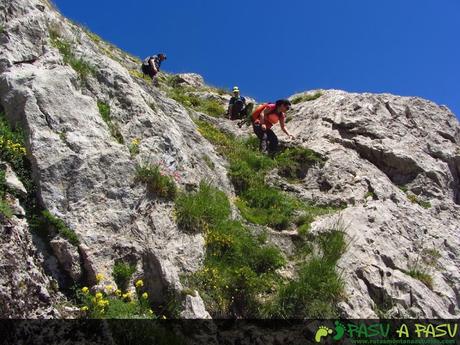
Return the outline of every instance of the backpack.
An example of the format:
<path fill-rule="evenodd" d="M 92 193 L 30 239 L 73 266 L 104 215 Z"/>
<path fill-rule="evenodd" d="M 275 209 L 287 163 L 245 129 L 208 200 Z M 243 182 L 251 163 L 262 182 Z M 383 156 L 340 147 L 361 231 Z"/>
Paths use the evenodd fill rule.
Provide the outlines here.
<path fill-rule="evenodd" d="M 142 63 L 141 68 L 143 74 L 145 75 L 149 75 L 150 70 L 150 66 L 148 65 L 144 65 L 146 64 Z"/>
<path fill-rule="evenodd" d="M 159 69 L 161 63 L 157 59 L 157 55 L 153 55 L 155 56 L 150 56 L 144 59 L 141 68 L 142 72 L 146 75 L 149 75 L 151 70 L 151 67 L 149 63 L 153 58 L 155 66 Z"/>
<path fill-rule="evenodd" d="M 271 103 L 263 103 L 256 108 L 252 114 L 252 122 L 254 122 L 259 118 L 262 111 L 268 107 L 266 106 L 275 105 Z"/>

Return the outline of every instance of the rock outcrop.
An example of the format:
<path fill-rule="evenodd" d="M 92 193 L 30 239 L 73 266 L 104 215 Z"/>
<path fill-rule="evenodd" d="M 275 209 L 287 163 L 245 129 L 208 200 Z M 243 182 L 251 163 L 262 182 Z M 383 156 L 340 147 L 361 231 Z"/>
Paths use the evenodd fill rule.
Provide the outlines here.
<path fill-rule="evenodd" d="M 136 267 L 135 278 L 143 278 L 154 303 L 162 304 L 172 290 L 181 296 L 181 275 L 196 271 L 202 264 L 205 252 L 203 235 L 182 232 L 176 225 L 173 202 L 148 192 L 145 186 L 135 181 L 136 166 L 148 163 L 156 164 L 184 190 L 195 190 L 202 180 L 210 182 L 231 196 L 235 193 L 226 172 L 226 162 L 198 132 L 193 120 L 205 117 L 169 98 L 165 92 L 146 83 L 139 71 L 140 61 L 110 45 L 64 18 L 44 0 L 1 0 L 0 65 L 0 110 L 12 124 L 19 124 L 26 132 L 28 157 L 32 164 L 32 175 L 38 188 L 39 203 L 66 224 L 79 237 L 77 246 L 59 236 L 52 240 L 49 248 L 32 244 L 26 220 L 16 217 L 2 221 L 2 251 L 0 267 L 15 267 L 1 273 L 0 296 L 6 308 L 1 311 L 5 317 L 63 317 L 52 305 L 63 296 L 50 289 L 49 271 L 76 281 L 96 283 L 96 274 L 103 273 L 107 282 L 112 282 L 112 269 L 117 261 L 128 262 Z M 295 141 L 285 141 L 282 145 L 307 147 L 327 158 L 325 165 L 309 169 L 299 183 L 294 184 L 272 172 L 266 181 L 308 202 L 329 205 L 348 205 L 340 212 L 320 217 L 312 224 L 311 233 L 318 233 L 334 224 L 342 224 L 348 240 L 348 248 L 338 264 L 345 280 L 346 294 L 339 306 L 342 316 L 350 318 L 403 317 L 456 318 L 460 316 L 460 264 L 458 252 L 460 245 L 460 125 L 449 109 L 419 98 L 379 94 L 356 94 L 327 89 L 318 99 L 295 102 L 287 126 L 296 137 Z M 201 76 L 186 74 L 173 79 L 179 84 L 197 88 L 197 97 L 216 100 L 224 106 L 229 97 L 205 87 Z M 185 297 L 181 314 L 185 318 L 208 318 L 199 294 Z M 251 129 L 244 132 L 228 120 L 208 119 L 226 131 L 242 136 L 250 135 Z M 9 178 L 8 183 L 25 193 L 19 181 Z M 432 280 L 421 282 L 420 273 Z M 17 290 L 20 282 L 27 288 Z"/>
<path fill-rule="evenodd" d="M 339 264 L 346 278 L 347 301 L 342 304 L 344 315 L 353 318 L 377 316 L 376 311 L 391 311 L 393 317 L 452 317 L 459 314 L 460 265 L 458 254 L 460 224 L 458 196 L 459 191 L 460 127 L 457 119 L 447 108 L 419 98 L 394 96 L 389 94 L 352 94 L 341 91 L 324 91 L 320 98 L 295 105 L 289 126 L 297 137 L 296 142 L 323 154 L 329 159 L 321 169 L 310 170 L 300 186 L 291 186 L 301 198 L 324 203 L 346 202 L 349 206 L 338 214 L 314 223 L 313 232 L 341 219 L 346 228 L 350 244 Z M 410 276 L 409 271 L 423 271 L 433 278 L 433 285 L 430 289 L 420 281 Z"/>

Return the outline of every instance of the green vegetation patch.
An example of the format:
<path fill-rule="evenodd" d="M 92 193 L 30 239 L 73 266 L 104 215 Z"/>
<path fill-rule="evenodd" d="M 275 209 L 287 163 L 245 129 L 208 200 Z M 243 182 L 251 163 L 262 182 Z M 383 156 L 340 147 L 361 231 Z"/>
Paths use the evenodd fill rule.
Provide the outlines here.
<path fill-rule="evenodd" d="M 311 101 L 316 99 L 323 95 L 322 94 L 322 93 L 318 91 L 313 94 L 309 94 L 298 96 L 292 99 L 292 103 L 295 104 L 301 103 L 307 101 Z"/>
<path fill-rule="evenodd" d="M 430 208 L 431 207 L 431 203 L 427 201 L 422 200 L 417 197 L 418 196 L 409 192 L 406 192 L 406 193 L 408 200 L 412 202 L 412 203 L 416 203 L 422 207 L 426 209 Z"/>
<path fill-rule="evenodd" d="M 217 317 L 231 314 L 235 312 L 246 317 L 257 317 L 261 304 L 260 295 L 269 292 L 279 279 L 275 271 L 286 263 L 278 248 L 266 244 L 259 238 L 252 235 L 250 231 L 239 222 L 230 220 L 230 203 L 224 193 L 202 182 L 199 191 L 186 193 L 178 197 L 176 201 L 176 212 L 178 225 L 182 228 L 191 231 L 204 231 L 206 243 L 206 256 L 203 269 L 187 277 L 188 283 L 191 288 L 199 290 L 210 312 Z"/>
<path fill-rule="evenodd" d="M 344 282 L 336 268 L 337 261 L 344 252 L 346 248 L 345 234 L 342 229 L 333 229 L 316 237 L 315 241 L 321 250 L 319 254 L 316 254 L 307 261 L 302 263 L 298 269 L 298 278 L 286 282 L 280 286 L 274 298 L 266 304 L 262 312 L 264 317 L 277 318 L 333 318 L 338 316 L 338 312 L 336 306 L 343 294 Z"/>
<path fill-rule="evenodd" d="M 175 199 L 177 192 L 177 188 L 174 179 L 170 176 L 162 172 L 159 165 L 156 165 L 147 163 L 145 164 L 139 164 L 136 166 L 135 177 L 135 181 L 147 184 L 148 191 L 153 193 L 160 197 L 168 199 Z"/>
<path fill-rule="evenodd" d="M 5 175 L 5 170 L 1 169 L 0 170 L 0 214 L 7 218 L 11 218 L 13 215 L 11 208 L 5 198 L 7 190 Z"/>
<path fill-rule="evenodd" d="M 251 139 L 244 141 L 223 133 L 205 121 L 196 121 L 200 133 L 214 145 L 219 153 L 226 157 L 230 164 L 228 171 L 228 175 L 239 198 L 235 202 L 244 218 L 252 223 L 263 225 L 267 225 L 279 230 L 288 228 L 295 212 L 311 213 L 310 222 L 314 220 L 314 216 L 330 212 L 332 208 L 320 206 L 308 205 L 265 183 L 265 176 L 272 169 L 278 167 L 278 171 L 284 176 L 296 179 L 303 177 L 311 166 L 324 163 L 323 157 L 311 150 L 302 148 L 289 148 L 272 159 L 266 155 L 260 153 L 257 149 L 257 140 Z"/>
<path fill-rule="evenodd" d="M 12 128 L 6 119 L 4 113 L 0 113 L 0 160 L 9 163 L 13 170 L 21 181 L 22 181 L 26 190 L 31 191 L 33 190 L 33 183 L 30 174 L 30 165 L 26 157 L 25 138 L 23 130 L 18 125 L 16 128 Z M 11 194 L 22 199 L 22 197 L 13 191 L 9 191 L 7 189 L 5 177 L 5 170 L 0 170 L 0 213 L 7 218 L 11 218 L 13 215 L 11 208 L 6 198 L 6 193 L 7 191 Z"/>
<path fill-rule="evenodd" d="M 100 114 L 105 123 L 108 125 L 110 133 L 117 141 L 118 143 L 123 144 L 124 144 L 124 139 L 120 131 L 118 126 L 112 122 L 112 119 L 110 113 L 110 106 L 104 102 L 98 101 L 97 104 L 99 111 Z"/>
<path fill-rule="evenodd" d="M 128 287 L 129 281 L 131 280 L 132 276 L 136 270 L 136 266 L 122 261 L 118 262 L 116 262 L 113 268 L 113 270 L 112 275 L 118 288 L 122 291 L 125 291 Z"/>
<path fill-rule="evenodd" d="M 151 80 L 150 76 L 146 75 L 142 72 L 138 70 L 129 70 L 129 74 L 134 77 L 138 78 L 150 83 L 151 81 Z"/>
<path fill-rule="evenodd" d="M 221 222 L 229 217 L 231 213 L 230 204 L 226 195 L 221 191 L 204 182 L 201 182 L 198 191 L 189 193 L 182 193 L 177 197 L 175 205 L 176 219 L 179 227 L 186 231 L 193 232 L 201 232 L 206 230 L 208 226 L 216 226 Z"/>
<path fill-rule="evenodd" d="M 76 71 L 80 78 L 83 82 L 87 81 L 88 77 L 96 74 L 95 68 L 89 63 L 83 59 L 76 57 L 73 48 L 72 43 L 60 37 L 59 33 L 57 31 L 50 29 L 49 32 L 51 40 L 51 44 L 56 48 L 57 48 L 63 57 L 64 62 L 72 67 Z"/>
<path fill-rule="evenodd" d="M 140 150 L 139 148 L 141 141 L 139 138 L 134 138 L 131 142 L 128 148 L 130 153 L 131 157 L 134 157 L 139 154 Z"/>
<path fill-rule="evenodd" d="M 75 246 L 78 246 L 80 243 L 78 238 L 75 232 L 68 227 L 63 220 L 55 216 L 50 212 L 47 209 L 42 212 L 43 219 L 45 223 L 44 226 L 51 227 L 61 236 L 66 239 Z"/>
<path fill-rule="evenodd" d="M 325 161 L 319 154 L 312 150 L 298 147 L 289 148 L 284 151 L 277 156 L 276 157 L 277 166 L 278 166 L 279 175 L 288 179 L 301 179 L 305 178 L 310 168 L 315 165 L 323 166 Z"/>
<path fill-rule="evenodd" d="M 167 93 L 168 97 L 172 98 L 186 107 L 191 108 L 197 111 L 202 112 L 214 117 L 222 117 L 225 112 L 223 105 L 219 101 L 212 99 L 204 99 L 192 93 L 197 90 L 195 90 L 189 87 L 177 86 L 167 89 Z"/>
<path fill-rule="evenodd" d="M 215 196 L 207 195 L 202 198 L 203 205 L 193 205 L 194 200 L 201 199 L 198 195 L 201 191 L 187 194 L 188 213 L 195 216 L 187 218 L 187 227 L 204 232 L 206 241 L 206 257 L 203 269 L 188 277 L 187 285 L 200 291 L 208 309 L 214 317 L 225 317 L 229 315 L 258 318 L 263 317 L 289 318 L 300 317 L 328 317 L 337 316 L 336 305 L 343 293 L 343 282 L 335 266 L 346 247 L 344 233 L 341 227 L 337 226 L 325 233 L 315 237 L 308 234 L 309 226 L 316 216 L 337 210 L 338 208 L 308 204 L 296 199 L 265 183 L 265 176 L 273 168 L 281 166 L 297 177 L 296 160 L 309 160 L 309 164 L 322 164 L 321 157 L 307 150 L 293 150 L 285 154 L 280 160 L 272 159 L 258 152 L 254 140 L 242 141 L 221 132 L 207 122 L 196 121 L 200 133 L 214 145 L 219 153 L 226 157 L 230 164 L 228 174 L 238 195 L 236 203 L 245 219 L 251 223 L 267 225 L 280 230 L 295 224 L 302 235 L 298 241 L 299 257 L 298 277 L 288 280 L 281 277 L 276 271 L 285 264 L 285 260 L 277 247 L 266 244 L 266 236 L 254 236 L 241 222 L 229 220 L 229 211 L 214 218 L 215 211 L 209 212 L 205 209 L 211 205 L 228 205 L 223 200 L 215 201 Z M 180 225 L 183 217 L 177 215 L 177 220 Z M 207 206 L 203 200 L 212 200 Z M 219 193 L 215 190 L 211 193 Z"/>
<path fill-rule="evenodd" d="M 433 289 L 433 280 L 432 276 L 428 273 L 422 270 L 415 268 L 413 268 L 408 271 L 404 272 L 414 278 L 420 281 L 425 284 L 428 288 Z"/>
<path fill-rule="evenodd" d="M 148 293 L 144 289 L 144 284 L 142 280 L 138 280 L 135 284 L 135 294 L 131 291 L 123 293 L 120 289 L 115 289 L 112 285 L 107 285 L 90 290 L 87 286 L 76 291 L 77 299 L 80 304 L 80 308 L 83 318 L 98 319 L 148 319 L 157 318 L 150 305 Z"/>

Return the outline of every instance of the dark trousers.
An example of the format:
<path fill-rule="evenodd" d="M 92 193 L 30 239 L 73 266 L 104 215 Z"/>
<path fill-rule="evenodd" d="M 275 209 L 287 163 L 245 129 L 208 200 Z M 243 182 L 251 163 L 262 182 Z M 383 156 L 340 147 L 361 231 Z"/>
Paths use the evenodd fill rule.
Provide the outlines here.
<path fill-rule="evenodd" d="M 243 103 L 239 102 L 236 102 L 232 107 L 230 118 L 231 120 L 235 120 L 244 118 L 247 114 L 247 107 L 245 107 Z"/>
<path fill-rule="evenodd" d="M 267 150 L 268 150 L 269 153 L 274 153 L 277 151 L 278 147 L 278 139 L 274 132 L 270 129 L 265 129 L 267 130 L 263 131 L 261 125 L 257 123 L 256 123 L 254 124 L 253 125 L 253 130 L 256 135 L 259 139 L 260 140 L 260 144 L 259 149 L 263 152 Z"/>

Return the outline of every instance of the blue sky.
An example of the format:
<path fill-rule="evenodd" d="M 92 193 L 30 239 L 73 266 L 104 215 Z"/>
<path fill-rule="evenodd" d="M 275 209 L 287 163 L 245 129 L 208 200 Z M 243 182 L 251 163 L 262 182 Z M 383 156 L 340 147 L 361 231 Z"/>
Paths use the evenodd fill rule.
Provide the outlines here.
<path fill-rule="evenodd" d="M 230 88 L 237 84 L 244 95 L 255 97 L 259 101 L 268 101 L 289 96 L 297 92 L 313 89 L 341 89 L 352 92 L 385 92 L 406 96 L 419 96 L 447 106 L 459 117 L 460 109 L 460 0 L 384 0 L 379 1 L 363 0 L 290 0 L 218 1 L 214 0 L 158 1 L 139 0 L 135 1 L 53 0 L 64 15 L 84 25 L 104 39 L 141 58 L 162 51 L 169 56 L 162 68 L 170 72 L 194 72 L 202 74 L 208 84 Z"/>

